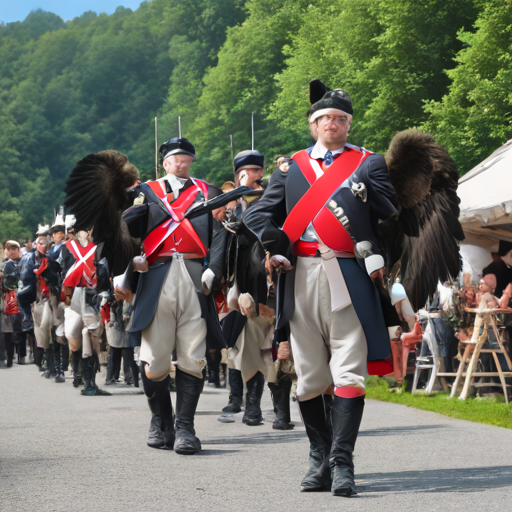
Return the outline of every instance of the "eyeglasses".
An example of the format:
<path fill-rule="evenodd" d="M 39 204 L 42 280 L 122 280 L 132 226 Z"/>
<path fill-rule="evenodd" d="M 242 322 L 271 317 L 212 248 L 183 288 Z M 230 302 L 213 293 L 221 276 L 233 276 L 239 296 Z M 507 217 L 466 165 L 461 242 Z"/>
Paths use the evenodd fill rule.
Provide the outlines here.
<path fill-rule="evenodd" d="M 339 124 L 343 124 L 348 122 L 348 118 L 345 116 L 329 116 L 325 115 L 327 116 L 322 116 L 319 120 L 322 124 L 326 124 L 330 122 L 335 122 Z"/>

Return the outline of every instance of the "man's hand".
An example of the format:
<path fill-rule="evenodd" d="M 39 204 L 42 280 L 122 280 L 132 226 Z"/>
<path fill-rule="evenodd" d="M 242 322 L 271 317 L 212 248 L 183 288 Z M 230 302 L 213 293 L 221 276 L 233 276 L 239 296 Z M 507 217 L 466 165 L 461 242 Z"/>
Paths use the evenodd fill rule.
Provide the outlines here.
<path fill-rule="evenodd" d="M 289 359 L 290 355 L 290 351 L 289 342 L 284 341 L 279 343 L 279 345 L 277 355 L 277 359 L 281 361 L 285 361 Z"/>
<path fill-rule="evenodd" d="M 401 337 L 402 342 L 404 347 L 413 347 L 418 343 L 422 342 L 423 338 L 423 332 L 419 323 L 420 322 L 416 322 L 415 326 L 413 331 L 409 333 L 403 333 Z"/>
<path fill-rule="evenodd" d="M 240 186 L 246 186 L 247 180 L 248 182 L 248 176 L 249 178 L 247 171 L 243 170 L 241 170 L 239 174 L 239 180 Z"/>
<path fill-rule="evenodd" d="M 275 271 L 279 272 L 280 271 L 288 271 L 293 268 L 291 264 L 288 259 L 281 255 L 275 255 L 267 259 L 266 264 L 266 269 L 269 274 L 271 274 Z"/>
<path fill-rule="evenodd" d="M 115 297 L 116 301 L 125 301 L 131 303 L 133 300 L 135 294 L 134 293 L 127 289 L 122 288 L 118 286 L 119 287 L 115 287 L 114 292 Z"/>

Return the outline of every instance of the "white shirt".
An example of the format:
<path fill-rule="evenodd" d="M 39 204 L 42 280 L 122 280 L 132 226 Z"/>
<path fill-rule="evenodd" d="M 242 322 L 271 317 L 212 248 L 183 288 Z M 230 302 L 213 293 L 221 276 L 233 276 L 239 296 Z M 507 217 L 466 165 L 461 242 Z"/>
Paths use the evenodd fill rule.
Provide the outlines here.
<path fill-rule="evenodd" d="M 166 176 L 162 178 L 159 178 L 158 182 L 159 181 L 167 180 L 168 181 L 170 185 L 175 199 L 179 198 L 179 192 L 183 187 L 187 179 L 181 178 L 179 178 L 174 175 L 170 174 L 166 174 Z"/>
<path fill-rule="evenodd" d="M 311 158 L 316 159 L 324 159 L 326 154 L 328 150 L 320 141 L 317 141 L 310 154 Z M 344 150 L 344 145 L 340 148 L 335 150 L 331 150 L 333 156 L 342 153 Z"/>

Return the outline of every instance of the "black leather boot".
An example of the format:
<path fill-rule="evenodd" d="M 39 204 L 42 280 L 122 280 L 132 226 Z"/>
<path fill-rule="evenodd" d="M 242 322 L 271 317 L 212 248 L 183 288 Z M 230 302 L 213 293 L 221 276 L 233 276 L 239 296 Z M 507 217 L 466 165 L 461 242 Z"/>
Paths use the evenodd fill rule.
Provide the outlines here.
<path fill-rule="evenodd" d="M 230 368 L 228 371 L 228 375 L 230 390 L 229 401 L 227 406 L 222 409 L 222 412 L 234 414 L 238 413 L 242 411 L 243 395 L 243 382 L 240 371 L 235 369 Z"/>
<path fill-rule="evenodd" d="M 58 383 L 63 383 L 65 382 L 65 378 L 64 373 L 60 364 L 56 364 L 55 367 L 56 376 L 55 377 L 55 382 Z"/>
<path fill-rule="evenodd" d="M 54 359 L 55 377 L 55 383 L 64 383 L 65 379 L 63 371 L 63 360 L 62 355 L 63 355 L 62 351 L 63 345 L 59 344 L 59 339 L 55 333 L 55 329 L 52 329 L 52 342 Z"/>
<path fill-rule="evenodd" d="M 38 367 L 39 371 L 43 371 L 42 369 L 44 354 L 44 349 L 40 347 L 36 347 L 34 351 L 34 362 Z"/>
<path fill-rule="evenodd" d="M 82 374 L 84 382 L 84 386 L 82 390 L 81 389 L 81 394 L 85 396 L 107 396 L 111 395 L 111 394 L 97 387 L 95 381 L 97 369 L 99 366 L 99 359 L 95 351 L 92 356 L 82 359 Z"/>
<path fill-rule="evenodd" d="M 106 385 L 116 384 L 113 376 L 114 374 L 114 348 L 110 346 L 108 350 L 107 361 L 107 366 L 105 384 Z"/>
<path fill-rule="evenodd" d="M 71 362 L 73 381 L 73 386 L 76 388 L 83 384 L 82 374 L 81 373 L 81 367 L 82 353 L 80 348 L 78 351 L 72 351 L 71 356 Z"/>
<path fill-rule="evenodd" d="M 349 497 L 357 494 L 354 479 L 353 453 L 363 413 L 364 405 L 364 396 L 353 398 L 345 398 L 334 396 L 333 400 L 332 417 L 333 440 L 330 458 L 330 463 L 332 478 L 332 494 L 336 496 L 342 496 Z"/>
<path fill-rule="evenodd" d="M 329 456 L 332 440 L 326 419 L 323 398 L 320 394 L 319 396 L 307 401 L 300 401 L 299 406 L 302 417 L 310 443 L 309 460 L 309 468 L 301 483 L 301 492 L 317 492 L 329 490 L 331 487 L 331 477 L 329 463 Z"/>
<path fill-rule="evenodd" d="M 47 368 L 43 375 L 44 375 L 44 377 L 48 379 L 56 376 L 55 368 L 55 364 L 53 348 L 52 344 L 50 344 L 49 348 L 45 350 L 47 362 Z"/>
<path fill-rule="evenodd" d="M 194 417 L 200 395 L 203 389 L 204 384 L 204 380 L 196 377 L 184 372 L 177 368 L 176 371 L 176 391 L 177 395 L 176 410 L 176 438 L 174 446 L 174 451 L 179 454 L 188 455 L 198 453 L 201 449 L 201 444 L 199 439 L 195 436 L 194 421 Z"/>
<path fill-rule="evenodd" d="M 246 404 L 244 414 L 242 420 L 243 423 L 249 426 L 258 426 L 264 423 L 261 411 L 261 399 L 264 387 L 264 376 L 258 371 L 255 376 L 250 379 L 246 384 L 247 388 L 246 399 Z"/>
<path fill-rule="evenodd" d="M 139 367 L 135 361 L 132 361 L 131 368 L 134 381 L 134 387 L 139 388 L 139 376 L 140 372 Z"/>
<path fill-rule="evenodd" d="M 145 393 L 147 397 L 149 407 L 152 413 L 152 417 L 148 434 L 147 445 L 153 448 L 159 448 L 172 450 L 174 446 L 175 438 L 174 420 L 173 416 L 172 405 L 169 389 L 169 384 L 170 376 L 167 376 L 163 381 L 155 382 L 150 380 L 146 375 L 143 366 L 141 372 Z"/>
<path fill-rule="evenodd" d="M 69 367 L 70 355 L 70 351 L 68 343 L 65 337 L 63 340 L 65 342 L 60 345 L 61 355 L 61 367 L 63 373 L 67 371 L 68 371 Z"/>
<path fill-rule="evenodd" d="M 294 428 L 294 426 L 291 422 L 290 413 L 290 393 L 292 382 L 290 379 L 283 379 L 276 383 L 268 383 L 269 389 L 271 390 L 274 407 L 276 413 L 276 417 L 273 423 L 273 429 L 280 430 L 290 430 Z"/>
<path fill-rule="evenodd" d="M 123 348 L 122 351 L 123 368 L 124 374 L 124 380 L 125 384 L 129 386 L 134 385 L 134 376 L 132 370 L 134 360 L 134 356 L 133 347 Z"/>
<path fill-rule="evenodd" d="M 325 414 L 327 424 L 331 438 L 332 438 L 332 414 L 333 400 L 333 396 L 330 394 L 323 394 L 322 396 L 323 398 Z"/>

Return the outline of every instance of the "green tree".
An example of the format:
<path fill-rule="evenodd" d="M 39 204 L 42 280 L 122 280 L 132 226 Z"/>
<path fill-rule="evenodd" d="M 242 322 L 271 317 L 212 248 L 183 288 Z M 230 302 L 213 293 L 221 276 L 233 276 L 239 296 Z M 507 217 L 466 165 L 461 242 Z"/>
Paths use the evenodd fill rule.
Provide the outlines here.
<path fill-rule="evenodd" d="M 205 155 L 197 136 L 196 124 L 205 114 L 203 108 L 199 109 L 199 104 L 204 88 L 203 79 L 208 68 L 217 66 L 218 53 L 226 38 L 226 31 L 244 20 L 246 13 L 240 0 L 195 0 L 185 7 L 182 3 L 177 3 L 171 10 L 173 19 L 181 22 L 177 25 L 169 44 L 169 55 L 174 65 L 170 79 L 168 95 L 159 123 L 159 131 L 162 141 L 178 135 L 178 116 L 182 117 L 183 136 L 191 138 L 198 147 L 202 160 Z"/>
<path fill-rule="evenodd" d="M 16 240 L 21 244 L 25 240 L 32 237 L 32 235 L 28 229 L 23 225 L 23 221 L 21 216 L 18 212 L 12 211 L 0 212 L 0 243 L 4 243 L 8 240 Z"/>
<path fill-rule="evenodd" d="M 200 175 L 218 183 L 232 178 L 232 167 L 230 149 L 230 133 L 234 136 L 235 152 L 251 148 L 251 113 L 255 112 L 255 147 L 267 157 L 267 164 L 279 154 L 297 146 L 297 141 L 290 141 L 287 133 L 279 129 L 274 121 L 266 120 L 268 108 L 278 91 L 277 85 L 273 77 L 283 69 L 284 63 L 283 48 L 291 39 L 291 34 L 298 29 L 303 10 L 307 2 L 290 0 L 271 1 L 267 0 L 251 0 L 246 5 L 249 15 L 241 25 L 230 28 L 225 43 L 219 52 L 217 65 L 209 70 L 204 77 L 204 88 L 199 100 L 197 116 L 188 128 L 197 146 L 199 155 L 196 172 Z"/>
<path fill-rule="evenodd" d="M 425 129 L 432 131 L 452 154 L 459 166 L 461 174 L 469 170 L 512 136 L 512 2 L 508 1 L 487 0 L 483 4 L 483 9 L 476 22 L 476 32 L 460 31 L 459 40 L 467 46 L 456 56 L 457 68 L 447 71 L 448 78 L 452 80 L 448 93 L 440 101 L 427 103 L 425 110 L 431 116 L 424 125 Z"/>
<path fill-rule="evenodd" d="M 345 88 L 354 101 L 355 118 L 351 134 L 351 141 L 377 151 L 385 151 L 392 137 L 397 131 L 417 125 L 426 119 L 423 102 L 430 99 L 440 99 L 447 89 L 449 83 L 444 71 L 454 66 L 453 58 L 463 45 L 457 38 L 457 31 L 464 27 L 470 28 L 476 16 L 474 0 L 338 0 L 334 2 L 320 1 L 310 6 L 299 31 L 287 51 L 288 58 L 286 70 L 278 77 L 282 92 L 273 107 L 273 116 L 284 126 L 297 122 L 305 110 L 307 102 L 307 83 L 314 78 L 321 78 L 331 87 Z M 293 98 L 300 99 L 300 110 L 293 113 Z"/>

